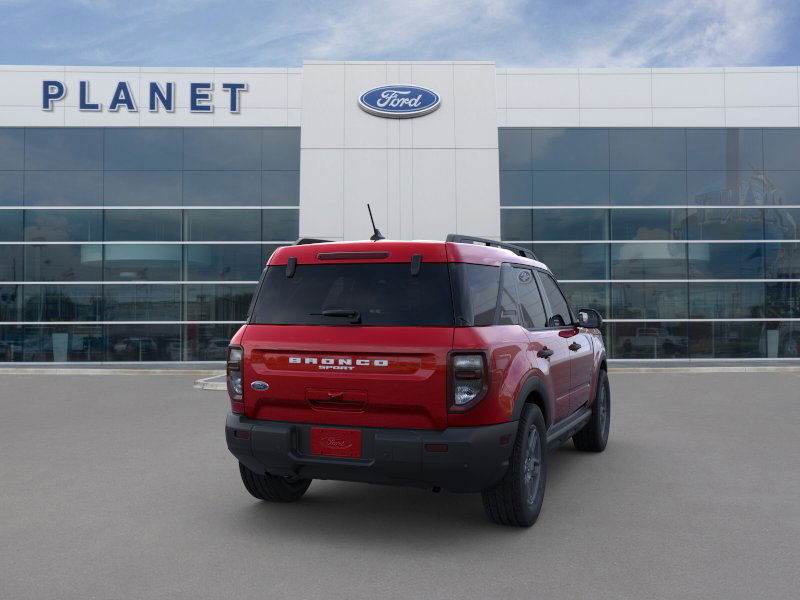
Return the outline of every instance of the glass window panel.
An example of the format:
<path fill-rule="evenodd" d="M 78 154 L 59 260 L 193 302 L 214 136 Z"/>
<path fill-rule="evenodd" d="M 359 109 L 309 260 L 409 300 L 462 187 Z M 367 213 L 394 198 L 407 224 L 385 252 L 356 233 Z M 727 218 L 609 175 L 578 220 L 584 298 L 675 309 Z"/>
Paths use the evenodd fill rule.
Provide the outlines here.
<path fill-rule="evenodd" d="M 608 239 L 608 210 L 602 209 L 556 210 L 545 209 L 532 211 L 532 240 L 554 241 L 559 240 L 601 240 Z"/>
<path fill-rule="evenodd" d="M 669 240 L 686 238 L 686 209 L 616 209 L 611 211 L 611 238 L 617 240 Z"/>
<path fill-rule="evenodd" d="M 793 240 L 800 239 L 800 209 L 780 208 L 768 208 L 762 209 L 764 222 L 764 239 L 782 239 Z"/>
<path fill-rule="evenodd" d="M 264 171 L 262 174 L 262 206 L 290 206 L 299 204 L 299 171 Z"/>
<path fill-rule="evenodd" d="M 0 285 L 0 321 L 16 321 L 21 320 L 23 296 L 23 286 L 7 285 Z M 4 361 L 4 351 L 9 350 L 2 346 L 3 337 L 0 337 L 0 362 Z"/>
<path fill-rule="evenodd" d="M 766 316 L 772 318 L 778 317 L 795 318 L 800 318 L 800 282 L 775 282 L 773 283 L 765 283 L 766 309 Z"/>
<path fill-rule="evenodd" d="M 106 361 L 176 361 L 181 359 L 181 325 L 148 325 L 135 324 L 133 325 L 111 325 L 106 327 Z"/>
<path fill-rule="evenodd" d="M 261 133 L 262 137 L 262 159 L 261 168 L 265 170 L 300 170 L 300 128 L 280 127 L 282 128 L 263 128 Z"/>
<path fill-rule="evenodd" d="M 23 351 L 22 360 L 30 362 L 98 362 L 104 359 L 103 345 L 104 341 L 102 327 L 95 325 L 70 325 L 64 324 L 55 326 L 47 325 L 24 327 L 24 338 L 22 342 Z"/>
<path fill-rule="evenodd" d="M 741 279 L 748 278 L 759 279 L 764 278 L 764 259 L 765 251 L 764 244 L 758 243 L 695 243 L 688 245 L 689 277 L 699 279 Z"/>
<path fill-rule="evenodd" d="M 682 171 L 612 171 L 610 175 L 611 181 L 611 203 L 617 205 L 653 205 L 684 204 L 686 200 L 686 173 Z"/>
<path fill-rule="evenodd" d="M 609 190 L 609 171 L 535 171 L 533 175 L 533 200 L 536 205 L 606 205 L 610 203 Z"/>
<path fill-rule="evenodd" d="M 532 172 L 526 171 L 501 171 L 499 175 L 500 197 L 501 205 L 510 206 L 529 206 L 533 204 L 533 193 Z"/>
<path fill-rule="evenodd" d="M 18 281 L 23 280 L 23 246 L 13 246 L 3 245 L 0 250 L 0 281 Z"/>
<path fill-rule="evenodd" d="M 0 326 L 0 362 L 22 361 L 23 355 L 24 328 L 20 326 Z"/>
<path fill-rule="evenodd" d="M 596 310 L 604 317 L 608 318 L 610 316 L 608 295 L 609 295 L 609 284 L 605 283 L 561 283 L 561 288 L 568 300 L 571 306 L 578 310 L 589 308 Z"/>
<path fill-rule="evenodd" d="M 485 307 L 489 310 L 475 310 L 474 325 L 494 324 L 494 316 L 498 302 L 500 310 L 496 321 L 496 325 L 512 325 L 523 324 L 523 326 L 530 326 L 522 320 L 518 305 L 519 300 L 517 287 L 515 281 L 519 271 L 505 264 L 501 269 L 501 274 L 499 290 L 499 296 L 496 296 L 497 300 Z M 494 268 L 479 267 L 485 271 L 494 270 Z M 484 296 L 484 300 L 490 301 L 491 296 Z M 488 291 L 491 286 L 486 286 L 483 291 Z M 473 297 L 473 307 L 477 303 Z M 530 271 L 527 271 L 529 275 L 533 277 Z M 522 308 L 524 314 L 526 309 Z M 473 268 L 473 272 L 477 270 Z"/>
<path fill-rule="evenodd" d="M 687 278 L 686 244 L 666 243 L 657 243 L 616 243 L 611 245 L 612 279 L 683 279 Z"/>
<path fill-rule="evenodd" d="M 261 260 L 260 269 L 264 270 L 263 269 L 266 265 L 269 259 L 276 249 L 277 250 L 283 244 L 262 244 L 261 249 Z"/>
<path fill-rule="evenodd" d="M 23 182 L 24 176 L 24 171 L 0 171 L 0 206 L 22 206 L 24 203 Z"/>
<path fill-rule="evenodd" d="M 256 288 L 255 284 L 231 285 L 223 285 L 203 284 L 203 285 L 186 285 L 186 296 L 185 319 L 192 321 L 245 321 L 252 296 Z"/>
<path fill-rule="evenodd" d="M 102 246 L 95 244 L 67 244 L 39 245 L 33 244 L 24 247 L 25 261 L 25 279 L 31 281 L 102 281 Z"/>
<path fill-rule="evenodd" d="M 610 130 L 610 164 L 612 170 L 682 170 L 686 168 L 686 158 L 685 131 L 681 129 L 653 129 L 649 128 L 633 129 L 618 128 Z"/>
<path fill-rule="evenodd" d="M 177 241 L 181 239 L 181 210 L 148 210 L 105 210 L 105 226 L 104 233 L 106 241 Z"/>
<path fill-rule="evenodd" d="M 199 210 L 194 209 L 184 211 L 185 227 L 184 236 L 187 241 L 235 241 L 239 240 L 252 241 L 261 241 L 261 211 L 257 209 L 235 210 Z"/>
<path fill-rule="evenodd" d="M 512 241 L 533 240 L 533 235 L 532 220 L 534 211 L 523 209 L 516 209 L 512 210 L 501 210 L 500 214 L 501 218 L 501 238 L 506 241 Z"/>
<path fill-rule="evenodd" d="M 220 280 L 253 281 L 258 279 L 263 268 L 261 256 L 261 246 L 253 244 L 207 245 L 199 244 L 185 247 L 186 257 L 186 280 L 193 281 L 215 281 Z"/>
<path fill-rule="evenodd" d="M 533 170 L 607 170 L 609 166 L 609 133 L 607 129 L 534 129 L 533 134 Z"/>
<path fill-rule="evenodd" d="M 704 205 L 756 205 L 780 203 L 781 194 L 771 182 L 767 181 L 762 171 L 688 171 L 687 175 L 688 197 L 690 204 Z"/>
<path fill-rule="evenodd" d="M 136 284 L 138 285 L 104 285 L 104 320 L 111 321 L 120 321 L 137 320 L 152 321 L 161 320 L 170 321 L 181 320 L 181 285 L 161 285 Z"/>
<path fill-rule="evenodd" d="M 182 166 L 182 155 L 183 129 L 166 127 L 147 127 L 137 128 L 111 127 L 105 129 L 104 149 L 105 153 L 105 168 L 111 170 L 180 170 Z"/>
<path fill-rule="evenodd" d="M 688 238 L 694 240 L 744 240 L 763 239 L 764 234 L 763 211 L 758 208 L 693 209 L 688 209 Z"/>
<path fill-rule="evenodd" d="M 765 265 L 766 278 L 773 279 L 800 279 L 800 244 L 796 243 L 766 243 L 764 247 L 766 267 Z"/>
<path fill-rule="evenodd" d="M 690 346 L 690 357 L 695 358 L 762 358 L 766 356 L 766 323 L 760 322 L 697 322 L 689 324 Z"/>
<path fill-rule="evenodd" d="M 23 211 L 19 210 L 2 210 L 0 213 L 0 241 L 22 241 L 23 237 Z M 2 252 L 2 247 L 0 247 L 0 252 Z"/>
<path fill-rule="evenodd" d="M 258 207 L 261 203 L 261 171 L 183 171 L 183 205 L 188 206 L 203 205 L 228 206 L 253 205 Z"/>
<path fill-rule="evenodd" d="M 227 357 L 227 348 L 231 339 L 240 326 L 228 324 L 185 325 L 186 361 L 215 361 L 224 362 Z"/>
<path fill-rule="evenodd" d="M 535 243 L 537 244 L 522 244 L 532 249 L 541 261 L 545 263 L 556 276 L 562 279 L 607 279 L 609 275 L 608 253 L 609 249 L 607 244 L 557 244 Z"/>
<path fill-rule="evenodd" d="M 765 195 L 765 204 L 790 204 L 795 205 L 800 204 L 800 171 L 773 171 L 765 172 L 765 178 L 764 185 L 767 191 Z"/>
<path fill-rule="evenodd" d="M 766 169 L 794 170 L 800 170 L 800 129 L 796 128 L 781 129 L 777 128 L 765 128 L 763 131 L 764 165 Z"/>
<path fill-rule="evenodd" d="M 637 282 L 615 283 L 611 286 L 612 303 L 611 317 L 617 319 L 684 319 L 688 317 L 687 302 L 687 283 Z"/>
<path fill-rule="evenodd" d="M 25 130 L 22 128 L 0 128 L 0 170 L 15 170 L 24 168 L 24 138 Z"/>
<path fill-rule="evenodd" d="M 24 240 L 29 241 L 100 241 L 102 237 L 102 211 L 98 210 L 26 210 L 25 215 Z"/>
<path fill-rule="evenodd" d="M 74 128 L 27 128 L 25 143 L 25 169 L 32 170 L 47 170 L 51 171 L 62 170 L 103 170 L 103 129 L 98 128 L 76 127 Z"/>
<path fill-rule="evenodd" d="M 694 319 L 701 318 L 729 319 L 738 318 L 759 318 L 764 316 L 765 289 L 763 283 L 735 283 L 731 282 L 709 283 L 689 282 L 689 316 Z"/>
<path fill-rule="evenodd" d="M 613 323 L 611 330 L 611 342 L 614 359 L 663 359 L 686 358 L 688 354 L 688 333 L 687 322 L 669 322 L 649 321 L 633 323 Z"/>
<path fill-rule="evenodd" d="M 105 171 L 104 176 L 104 205 L 109 206 L 180 206 L 182 202 L 182 171 Z"/>
<path fill-rule="evenodd" d="M 181 268 L 181 246 L 176 244 L 116 244 L 104 246 L 104 274 L 105 280 L 113 281 L 128 280 L 172 281 L 179 281 Z"/>
<path fill-rule="evenodd" d="M 531 129 L 508 129 L 500 128 L 498 134 L 499 158 L 500 170 L 530 170 L 532 166 L 532 133 Z"/>
<path fill-rule="evenodd" d="M 560 326 L 567 325 L 573 322 L 571 311 L 566 299 L 551 276 L 545 273 L 537 272 L 542 285 L 542 291 L 544 295 L 549 301 L 550 309 L 548 321 L 548 326 Z"/>
<path fill-rule="evenodd" d="M 25 321 L 96 321 L 102 319 L 100 286 L 96 285 L 22 285 L 23 291 L 23 317 Z"/>
<path fill-rule="evenodd" d="M 99 206 L 102 202 L 102 188 L 103 176 L 102 171 L 25 171 L 24 204 L 29 205 L 59 205 L 76 206 L 80 205 Z"/>
<path fill-rule="evenodd" d="M 296 209 L 271 209 L 267 210 L 263 210 L 262 225 L 262 241 L 293 241 L 297 239 L 299 235 L 298 231 L 299 223 L 299 211 Z"/>
<path fill-rule="evenodd" d="M 183 168 L 190 170 L 260 170 L 262 162 L 261 157 L 261 131 L 256 128 L 223 128 L 184 128 L 184 153 Z"/>
<path fill-rule="evenodd" d="M 516 273 L 517 288 L 520 308 L 522 313 L 521 315 L 521 322 L 526 328 L 537 329 L 542 328 L 546 326 L 546 313 L 544 305 L 536 279 L 533 275 L 532 271 L 528 269 L 513 269 Z"/>
<path fill-rule="evenodd" d="M 763 168 L 762 144 L 762 133 L 760 129 L 719 128 L 715 129 L 690 129 L 686 129 L 687 147 L 687 169 L 692 170 L 759 170 Z"/>
<path fill-rule="evenodd" d="M 789 322 L 787 323 L 781 323 L 776 326 L 773 324 L 768 324 L 765 332 L 768 357 L 791 358 L 800 358 L 800 323 L 796 322 Z"/>

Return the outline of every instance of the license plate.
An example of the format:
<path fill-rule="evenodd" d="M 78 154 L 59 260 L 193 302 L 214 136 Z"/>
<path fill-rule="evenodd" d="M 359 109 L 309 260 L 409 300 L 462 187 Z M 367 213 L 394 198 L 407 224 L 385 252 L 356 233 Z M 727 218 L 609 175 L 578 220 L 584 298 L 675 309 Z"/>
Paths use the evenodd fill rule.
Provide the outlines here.
<path fill-rule="evenodd" d="M 362 433 L 360 430 L 348 429 L 340 429 L 317 427 L 311 427 L 311 451 L 312 455 L 353 458 L 360 458 L 362 453 L 361 447 Z"/>

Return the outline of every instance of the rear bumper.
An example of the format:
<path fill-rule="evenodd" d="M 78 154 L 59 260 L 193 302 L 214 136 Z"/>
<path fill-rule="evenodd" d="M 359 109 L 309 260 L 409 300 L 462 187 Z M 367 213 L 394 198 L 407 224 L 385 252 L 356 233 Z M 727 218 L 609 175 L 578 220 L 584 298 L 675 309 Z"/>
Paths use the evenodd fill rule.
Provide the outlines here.
<path fill-rule="evenodd" d="M 239 461 L 255 472 L 268 472 L 275 475 L 401 485 L 428 488 L 439 487 L 455 492 L 477 492 L 497 484 L 506 472 L 518 425 L 517 421 L 477 427 L 455 427 L 442 430 L 421 430 L 345 427 L 362 431 L 362 457 L 358 459 L 317 456 L 311 454 L 310 424 L 255 420 L 229 413 L 226 422 L 226 436 L 228 448 Z M 432 452 L 425 449 L 425 444 L 447 444 L 447 451 Z M 240 431 L 239 438 L 233 434 Z"/>

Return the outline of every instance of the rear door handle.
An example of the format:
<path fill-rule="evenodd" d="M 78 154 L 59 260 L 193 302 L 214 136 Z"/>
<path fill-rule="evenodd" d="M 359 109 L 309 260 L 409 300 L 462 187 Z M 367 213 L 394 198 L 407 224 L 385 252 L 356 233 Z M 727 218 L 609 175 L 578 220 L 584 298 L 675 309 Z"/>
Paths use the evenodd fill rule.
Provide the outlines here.
<path fill-rule="evenodd" d="M 576 351 L 580 349 L 582 345 L 576 342 L 574 342 L 568 346 L 569 350 L 574 351 Z"/>
<path fill-rule="evenodd" d="M 554 354 L 554 351 L 547 348 L 548 347 L 543 347 L 537 354 L 538 357 L 544 358 L 548 358 Z"/>

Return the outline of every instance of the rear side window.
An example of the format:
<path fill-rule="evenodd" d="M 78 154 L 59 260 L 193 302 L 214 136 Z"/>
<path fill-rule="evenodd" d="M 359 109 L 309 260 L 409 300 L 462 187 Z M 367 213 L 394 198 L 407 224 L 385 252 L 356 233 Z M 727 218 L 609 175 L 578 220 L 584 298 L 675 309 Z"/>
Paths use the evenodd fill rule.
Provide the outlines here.
<path fill-rule="evenodd" d="M 550 326 L 563 326 L 571 323 L 572 321 L 568 304 L 566 300 L 551 276 L 545 273 L 540 273 L 541 279 L 545 293 L 549 301 L 552 311 Z"/>
<path fill-rule="evenodd" d="M 501 268 L 501 284 L 499 302 L 500 309 L 497 321 L 497 325 L 516 325 L 520 323 L 517 307 L 517 292 L 515 280 L 517 275 L 516 269 L 507 264 Z"/>
<path fill-rule="evenodd" d="M 450 263 L 450 270 L 456 320 L 456 326 L 484 326 L 493 324 L 497 305 L 500 276 L 500 267 L 494 266 L 459 263 Z"/>
<path fill-rule="evenodd" d="M 536 280 L 531 270 L 527 269 L 518 268 L 514 269 L 516 276 L 519 301 L 521 312 L 521 322 L 523 326 L 529 329 L 539 329 L 546 326 L 546 316 L 544 306 Z"/>
<path fill-rule="evenodd" d="M 326 265 L 297 265 L 293 277 L 286 277 L 286 266 L 269 266 L 253 308 L 251 323 L 275 325 L 349 325 L 349 319 L 318 314 L 328 310 L 358 311 L 363 326 L 452 326 L 454 322 L 447 263 L 423 263 L 418 274 L 412 277 L 410 263 L 342 263 Z"/>

